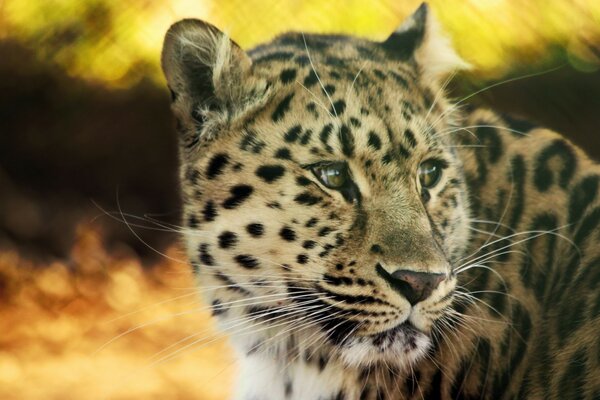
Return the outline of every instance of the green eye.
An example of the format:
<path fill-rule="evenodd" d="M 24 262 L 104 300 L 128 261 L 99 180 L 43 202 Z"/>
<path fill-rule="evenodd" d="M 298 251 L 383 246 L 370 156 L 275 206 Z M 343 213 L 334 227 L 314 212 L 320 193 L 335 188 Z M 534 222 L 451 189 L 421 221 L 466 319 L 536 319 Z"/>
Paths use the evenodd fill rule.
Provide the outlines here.
<path fill-rule="evenodd" d="M 325 186 L 332 189 L 339 189 L 343 187 L 348 183 L 349 179 L 347 169 L 345 163 L 338 162 L 334 163 L 317 166 L 312 168 L 312 171 L 321 182 Z"/>
<path fill-rule="evenodd" d="M 444 166 L 442 162 L 438 160 L 430 159 L 432 160 L 427 160 L 421 163 L 418 170 L 419 178 L 422 187 L 427 188 L 431 188 L 435 186 L 440 180 Z"/>

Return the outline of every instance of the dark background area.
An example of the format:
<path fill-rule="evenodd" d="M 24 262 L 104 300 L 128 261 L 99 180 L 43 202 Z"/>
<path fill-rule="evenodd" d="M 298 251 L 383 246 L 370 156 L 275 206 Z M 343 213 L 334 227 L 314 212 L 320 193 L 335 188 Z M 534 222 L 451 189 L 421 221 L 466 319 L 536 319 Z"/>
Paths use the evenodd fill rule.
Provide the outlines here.
<path fill-rule="evenodd" d="M 116 246 L 123 242 L 142 255 L 151 257 L 154 253 L 148 246 L 161 248 L 173 240 L 173 235 L 166 233 L 140 232 L 148 243 L 147 247 L 124 225 L 104 213 L 120 210 L 138 216 L 153 214 L 165 222 L 177 223 L 179 206 L 176 173 L 176 138 L 173 131 L 167 91 L 148 82 L 141 82 L 126 90 L 112 89 L 69 77 L 56 66 L 38 61 L 32 52 L 16 43 L 0 42 L 0 138 L 0 248 L 18 248 L 23 254 L 33 257 L 65 257 L 71 246 L 76 225 L 81 222 L 91 222 L 105 232 L 109 246 Z"/>
<path fill-rule="evenodd" d="M 166 89 L 148 81 L 143 81 L 127 89 L 113 89 L 70 77 L 56 65 L 40 61 L 32 52 L 16 42 L 0 41 L 0 178 L 0 249 L 17 249 L 24 255 L 34 258 L 62 258 L 68 255 L 78 222 L 92 223 L 105 233 L 108 247 L 116 250 L 133 251 L 150 262 L 156 259 L 157 252 L 177 239 L 175 233 L 156 230 L 136 229 L 147 245 L 133 234 L 118 214 L 119 208 L 125 213 L 141 217 L 148 215 L 170 224 L 178 224 L 180 205 L 178 195 L 176 142 Z M 600 159 L 600 146 L 597 129 L 600 124 L 600 72 L 583 73 L 566 66 L 551 72 L 498 85 L 473 98 L 471 102 L 520 116 L 559 131 L 581 146 L 596 159 Z M 453 96 L 459 98 L 494 82 L 475 83 L 459 78 L 452 89 Z M 104 212 L 118 212 L 111 217 Z"/>

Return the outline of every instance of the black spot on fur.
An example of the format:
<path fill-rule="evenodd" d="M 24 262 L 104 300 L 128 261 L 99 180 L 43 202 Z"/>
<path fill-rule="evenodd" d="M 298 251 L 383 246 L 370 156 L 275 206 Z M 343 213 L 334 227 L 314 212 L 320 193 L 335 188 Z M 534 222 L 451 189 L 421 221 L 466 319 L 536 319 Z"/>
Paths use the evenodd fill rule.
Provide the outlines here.
<path fill-rule="evenodd" d="M 252 223 L 248 225 L 247 224 L 246 231 L 253 237 L 261 237 L 264 233 L 264 227 L 262 224 L 258 223 Z"/>
<path fill-rule="evenodd" d="M 351 125 L 356 128 L 360 128 L 361 124 L 361 123 L 357 118 L 353 117 L 352 116 L 349 120 Z"/>
<path fill-rule="evenodd" d="M 511 160 L 510 169 L 507 178 L 514 181 L 514 192 L 512 202 L 513 208 L 508 226 L 516 227 L 521 218 L 524 209 L 525 195 L 526 167 L 525 162 L 522 156 L 518 155 Z M 505 255 L 499 256 L 498 261 L 507 261 L 506 256 L 510 256 L 511 253 L 505 252 Z"/>
<path fill-rule="evenodd" d="M 394 157 L 394 153 L 392 151 L 388 151 L 382 158 L 382 162 L 384 165 L 388 165 L 389 164 L 393 161 Z"/>
<path fill-rule="evenodd" d="M 588 356 L 584 349 L 580 349 L 572 356 L 567 365 L 568 366 L 562 377 L 558 386 L 559 390 L 558 398 L 565 399 L 581 399 L 585 398 L 586 367 Z"/>
<path fill-rule="evenodd" d="M 592 232 L 598 227 L 600 220 L 600 207 L 595 207 L 587 214 L 576 231 L 574 239 L 575 243 L 579 248 L 583 248 L 584 243 L 590 238 Z"/>
<path fill-rule="evenodd" d="M 196 275 L 200 273 L 201 269 L 199 262 L 191 261 L 190 263 L 192 267 L 192 273 Z"/>
<path fill-rule="evenodd" d="M 242 150 L 254 153 L 255 154 L 260 154 L 262 150 L 267 144 L 263 141 L 258 139 L 256 133 L 250 131 L 243 136 L 238 147 Z"/>
<path fill-rule="evenodd" d="M 306 223 L 305 226 L 309 228 L 314 226 L 318 223 L 318 219 L 313 217 L 314 218 L 310 218 Z"/>
<path fill-rule="evenodd" d="M 570 225 L 570 229 L 574 230 L 576 226 L 575 223 L 579 221 L 586 210 L 590 206 L 597 196 L 598 187 L 600 177 L 595 175 L 584 177 L 572 190 L 569 201 L 569 216 L 568 220 Z"/>
<path fill-rule="evenodd" d="M 241 266 L 248 269 L 253 269 L 259 266 L 259 264 L 258 260 L 253 257 L 249 255 L 239 255 L 235 257 L 235 261 Z"/>
<path fill-rule="evenodd" d="M 299 204 L 311 206 L 316 204 L 322 200 L 322 198 L 320 197 L 314 196 L 308 192 L 304 192 L 299 194 L 293 200 Z"/>
<path fill-rule="evenodd" d="M 555 174 L 548 165 L 550 160 L 555 157 L 561 159 L 562 164 L 562 169 L 559 173 L 558 179 L 558 183 L 564 190 L 567 186 L 575 171 L 577 161 L 573 150 L 564 140 L 555 140 L 553 143 L 541 151 L 537 157 L 535 164 L 534 182 L 539 191 L 544 192 L 554 183 L 554 178 Z"/>
<path fill-rule="evenodd" d="M 288 95 L 283 99 L 282 99 L 275 109 L 272 115 L 272 119 L 275 123 L 281 120 L 289 109 L 290 108 L 290 104 L 294 96 L 294 93 L 292 93 Z"/>
<path fill-rule="evenodd" d="M 501 156 L 503 152 L 503 145 L 502 140 L 496 128 L 484 126 L 476 129 L 475 133 L 478 139 L 478 143 L 483 146 L 484 151 L 486 152 L 488 156 L 489 162 L 493 164 L 497 162 Z M 484 122 L 480 123 L 484 125 Z"/>
<path fill-rule="evenodd" d="M 297 257 L 297 262 L 300 264 L 306 264 L 309 260 L 309 259 L 308 255 L 304 254 L 299 254 Z"/>
<path fill-rule="evenodd" d="M 337 88 L 333 85 L 329 84 L 324 86 L 324 92 L 325 92 L 330 95 L 333 95 L 335 93 L 336 89 Z"/>
<path fill-rule="evenodd" d="M 352 157 L 354 152 L 354 138 L 348 126 L 344 124 L 341 127 L 338 134 L 340 143 L 341 145 L 343 154 L 348 157 Z"/>
<path fill-rule="evenodd" d="M 328 359 L 324 354 L 320 354 L 318 360 L 318 367 L 320 371 L 323 371 L 326 367 L 328 363 Z"/>
<path fill-rule="evenodd" d="M 324 227 L 319 230 L 318 235 L 321 237 L 327 236 L 333 230 L 329 227 Z"/>
<path fill-rule="evenodd" d="M 302 247 L 306 249 L 311 249 L 315 248 L 317 244 L 315 241 L 311 240 L 307 240 L 303 242 Z"/>
<path fill-rule="evenodd" d="M 186 171 L 186 178 L 194 185 L 198 184 L 198 181 L 200 177 L 200 173 L 197 169 L 193 169 L 191 168 Z"/>
<path fill-rule="evenodd" d="M 335 276 L 327 274 L 323 274 L 323 280 L 328 284 L 332 286 L 339 286 L 343 284 L 350 285 L 352 284 L 352 279 L 346 277 L 340 276 Z"/>
<path fill-rule="evenodd" d="M 237 207 L 250 197 L 253 191 L 252 186 L 246 185 L 240 184 L 242 185 L 237 185 L 231 188 L 230 191 L 231 196 L 224 201 L 222 205 L 226 209 L 233 209 Z"/>
<path fill-rule="evenodd" d="M 521 267 L 521 275 L 523 284 L 526 288 L 533 289 L 538 300 L 542 301 L 545 290 L 549 288 L 546 286 L 547 278 L 551 276 L 554 258 L 556 235 L 541 235 L 533 232 L 539 232 L 543 230 L 551 232 L 555 231 L 558 225 L 556 216 L 550 213 L 541 213 L 534 218 L 528 230 L 532 232 L 526 242 L 527 250 L 526 254 L 534 254 L 534 248 L 546 248 L 535 263 L 531 256 L 526 256 Z M 537 265 L 543 258 L 544 262 L 539 265 L 544 265 L 549 270 L 543 270 Z M 502 294 L 498 297 L 506 298 L 506 295 Z M 547 246 L 541 247 L 544 243 Z M 495 309 L 498 309 L 496 305 Z"/>
<path fill-rule="evenodd" d="M 224 168 L 228 164 L 229 160 L 227 154 L 220 153 L 211 158 L 208 164 L 207 170 L 206 171 L 206 175 L 208 179 L 213 179 L 222 173 Z"/>
<path fill-rule="evenodd" d="M 219 235 L 218 239 L 219 243 L 219 247 L 223 249 L 227 249 L 233 247 L 237 242 L 237 236 L 235 233 L 228 231 L 224 231 Z"/>
<path fill-rule="evenodd" d="M 429 400 L 442 400 L 442 371 L 440 368 L 433 377 L 430 386 L 430 390 L 425 397 Z"/>
<path fill-rule="evenodd" d="M 344 112 L 346 108 L 346 102 L 342 100 L 338 100 L 333 104 L 331 110 L 330 108 L 330 113 L 334 115 L 341 116 Z"/>
<path fill-rule="evenodd" d="M 198 228 L 199 224 L 199 222 L 197 219 L 196 215 L 192 214 L 191 214 L 188 219 L 188 227 L 194 229 Z"/>
<path fill-rule="evenodd" d="M 374 149 L 376 150 L 380 150 L 381 148 L 381 140 L 379 136 L 373 131 L 368 132 L 368 145 Z"/>
<path fill-rule="evenodd" d="M 311 184 L 312 182 L 311 180 L 303 176 L 298 176 L 296 179 L 296 183 L 300 186 L 307 186 Z"/>
<path fill-rule="evenodd" d="M 286 160 L 291 160 L 292 157 L 289 149 L 285 147 L 282 147 L 277 150 L 274 156 L 276 158 Z"/>
<path fill-rule="evenodd" d="M 302 129 L 300 125 L 296 125 L 292 127 L 285 133 L 284 138 L 284 140 L 289 143 L 292 143 L 298 140 L 300 134 L 302 130 Z"/>
<path fill-rule="evenodd" d="M 283 166 L 279 165 L 266 165 L 258 167 L 256 171 L 256 175 L 266 182 L 268 183 L 272 183 L 277 180 L 281 178 L 284 174 L 285 170 Z"/>
<path fill-rule="evenodd" d="M 205 206 L 202 213 L 203 213 L 204 219 L 207 222 L 215 221 L 214 220 L 218 214 L 214 203 L 211 199 L 205 204 Z"/>
<path fill-rule="evenodd" d="M 310 112 L 316 118 L 320 117 L 319 116 L 319 114 L 317 111 L 317 107 L 315 103 L 313 102 L 309 102 L 306 106 L 306 110 Z"/>
<path fill-rule="evenodd" d="M 513 117 L 503 113 L 502 117 L 513 131 L 513 135 L 521 137 L 531 130 L 537 126 L 526 120 Z"/>
<path fill-rule="evenodd" d="M 383 254 L 383 250 L 380 245 L 376 244 L 374 244 L 373 246 L 372 244 L 370 251 L 374 254 Z"/>
<path fill-rule="evenodd" d="M 286 381 L 284 384 L 284 395 L 289 398 L 292 395 L 293 391 L 293 386 L 291 381 L 287 380 Z"/>
<path fill-rule="evenodd" d="M 281 52 L 276 52 L 272 53 L 262 56 L 255 61 L 255 63 L 258 62 L 285 61 L 287 61 L 291 60 L 294 55 L 294 53 L 290 52 L 285 52 L 279 51 Z"/>
<path fill-rule="evenodd" d="M 279 233 L 280 237 L 287 241 L 292 241 L 296 240 L 296 235 L 295 231 L 291 229 L 292 228 L 286 226 L 281 229 Z"/>
<path fill-rule="evenodd" d="M 272 202 L 270 202 L 266 203 L 267 207 L 274 209 L 278 209 L 283 210 L 283 209 L 280 203 L 276 201 Z"/>
<path fill-rule="evenodd" d="M 317 83 L 318 82 L 318 78 L 315 72 L 311 68 L 311 70 L 304 80 L 303 84 L 305 85 L 303 86 L 309 87 Z"/>
<path fill-rule="evenodd" d="M 330 135 L 333 129 L 333 125 L 332 124 L 328 124 L 323 127 L 323 128 L 320 133 L 319 136 L 320 141 L 324 144 L 327 150 L 331 152 L 331 148 L 328 142 Z"/>
<path fill-rule="evenodd" d="M 379 69 L 374 69 L 373 72 L 375 76 L 381 80 L 385 80 L 386 79 L 386 75 Z"/>
<path fill-rule="evenodd" d="M 199 257 L 201 262 L 205 265 L 210 266 L 214 266 L 215 262 L 214 263 L 214 259 L 212 256 L 208 251 L 209 249 L 209 245 L 205 243 L 199 245 Z"/>
<path fill-rule="evenodd" d="M 407 142 L 411 148 L 415 148 L 417 144 L 417 142 L 414 134 L 411 129 L 406 129 L 404 132 L 404 136 Z"/>
<path fill-rule="evenodd" d="M 227 309 L 222 303 L 219 299 L 216 299 L 212 301 L 211 305 L 212 315 L 216 316 L 224 314 L 227 310 Z"/>
<path fill-rule="evenodd" d="M 394 79 L 394 80 L 406 89 L 410 88 L 409 87 L 409 84 L 407 79 L 403 76 L 395 71 L 390 72 L 390 74 Z"/>
<path fill-rule="evenodd" d="M 300 139 L 300 143 L 301 145 L 305 145 L 308 144 L 312 135 L 312 130 L 309 129 L 305 131 L 305 132 Z"/>
<path fill-rule="evenodd" d="M 398 152 L 400 156 L 406 159 L 408 159 L 411 155 L 411 154 L 403 145 L 399 144 L 398 147 Z"/>
<path fill-rule="evenodd" d="M 296 76 L 297 72 L 295 69 L 285 69 L 281 72 L 280 77 L 280 79 L 283 84 L 286 84 L 294 80 Z"/>

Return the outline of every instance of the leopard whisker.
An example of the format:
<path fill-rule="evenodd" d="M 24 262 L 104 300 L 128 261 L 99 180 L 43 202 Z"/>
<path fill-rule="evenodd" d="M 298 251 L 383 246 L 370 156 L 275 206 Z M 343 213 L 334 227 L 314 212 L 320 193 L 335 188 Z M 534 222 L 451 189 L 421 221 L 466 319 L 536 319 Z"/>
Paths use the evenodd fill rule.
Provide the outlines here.
<path fill-rule="evenodd" d="M 332 107 L 332 110 L 335 116 L 336 120 L 339 118 L 333 102 L 332 99 L 326 89 L 318 73 L 317 72 L 311 56 L 308 47 L 304 33 L 301 33 L 304 43 L 305 49 L 312 71 L 314 72 L 319 84 L 324 92 L 330 103 Z"/>
<path fill-rule="evenodd" d="M 239 318 L 222 324 L 221 329 L 226 333 L 231 329 L 248 323 L 252 323 L 259 319 L 259 323 L 261 323 L 260 320 L 264 318 L 267 314 L 256 316 L 247 315 L 242 318 Z M 209 329 L 207 329 L 191 335 L 169 346 L 157 353 L 152 356 L 149 360 L 150 361 L 155 358 L 164 353 L 178 344 L 185 340 L 189 340 L 190 338 L 198 336 Z M 292 314 L 296 314 L 295 309 L 297 308 L 300 310 L 304 310 L 308 309 L 300 307 L 307 304 L 311 304 L 315 302 L 315 300 L 311 300 L 298 304 L 296 303 L 290 306 L 280 308 L 277 312 L 283 311 L 292 310 Z M 205 336 L 199 339 L 200 341 L 210 336 Z M 220 333 L 215 334 L 220 336 Z M 269 320 L 270 323 L 273 320 Z M 226 325 L 229 324 L 230 326 Z"/>
<path fill-rule="evenodd" d="M 205 306 L 203 307 L 198 307 L 193 309 L 171 314 L 167 316 L 155 319 L 131 328 L 117 335 L 102 345 L 92 353 L 92 356 L 98 353 L 117 340 L 126 335 L 149 326 L 177 317 L 199 312 L 210 310 L 210 306 Z M 240 307 L 264 303 L 263 298 L 266 297 L 282 297 L 285 299 L 295 299 L 287 293 L 282 293 L 280 294 L 268 295 L 259 297 L 255 297 L 247 299 L 243 299 L 232 301 L 233 302 L 222 303 L 223 306 L 237 303 L 241 303 L 250 301 L 261 300 L 254 303 L 249 303 L 241 304 Z M 314 291 L 309 291 L 306 296 L 314 296 Z"/>

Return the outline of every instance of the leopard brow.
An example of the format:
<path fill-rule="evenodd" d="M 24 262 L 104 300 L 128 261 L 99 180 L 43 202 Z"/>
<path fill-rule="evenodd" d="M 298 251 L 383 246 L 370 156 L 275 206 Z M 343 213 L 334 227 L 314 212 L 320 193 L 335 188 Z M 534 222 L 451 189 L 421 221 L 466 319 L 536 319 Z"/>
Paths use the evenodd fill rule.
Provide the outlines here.
<path fill-rule="evenodd" d="M 316 167 L 321 167 L 339 164 L 342 164 L 348 166 L 347 162 L 343 160 L 334 160 L 328 161 L 330 160 L 326 161 L 321 161 L 313 163 L 307 164 L 300 164 L 300 167 L 306 170 L 309 170 Z"/>

